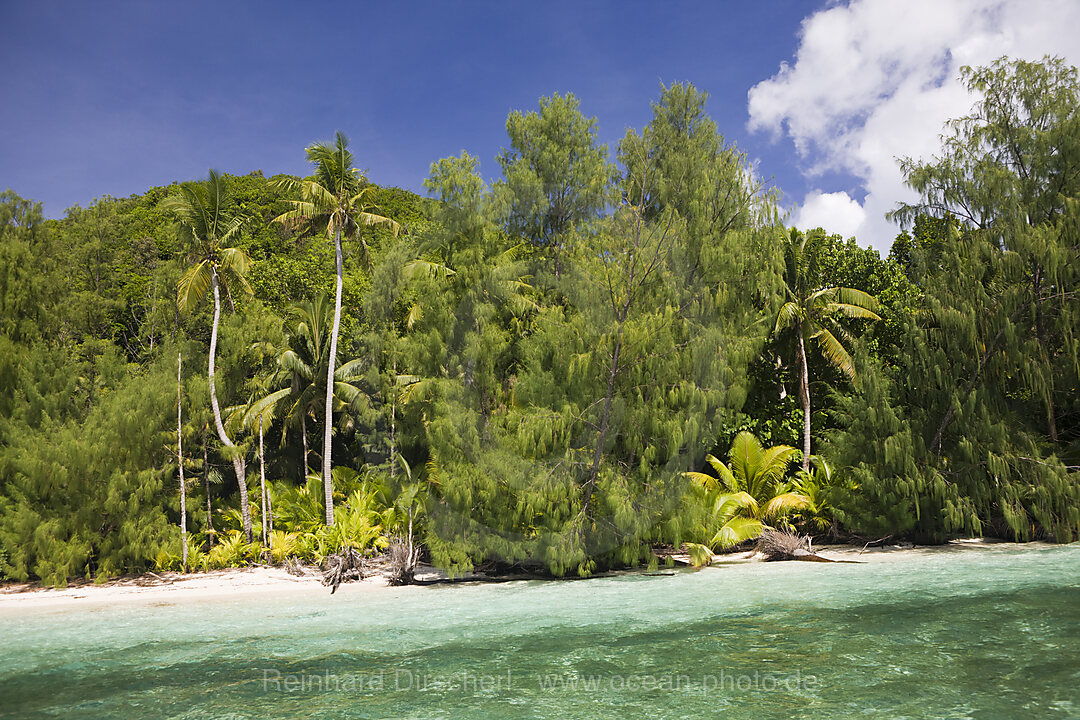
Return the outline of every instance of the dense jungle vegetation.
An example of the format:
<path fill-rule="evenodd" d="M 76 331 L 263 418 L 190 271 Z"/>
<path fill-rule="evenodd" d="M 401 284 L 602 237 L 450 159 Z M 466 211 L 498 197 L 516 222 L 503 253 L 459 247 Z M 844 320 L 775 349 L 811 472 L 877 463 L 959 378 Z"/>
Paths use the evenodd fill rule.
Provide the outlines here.
<path fill-rule="evenodd" d="M 902 228 L 888 257 L 820 229 L 806 233 L 784 226 L 775 195 L 708 118 L 703 92 L 680 83 L 662 89 L 649 124 L 607 149 L 572 95 L 543 97 L 537 110 L 510 113 L 498 180 L 488 187 L 469 153 L 433 163 L 424 197 L 371 183 L 358 173 L 345 136 L 308 147 L 309 178 L 220 175 L 69 209 L 61 220 L 44 220 L 39 205 L 8 190 L 0 199 L 0 575 L 55 583 L 160 568 L 208 568 L 293 557 L 317 561 L 346 546 L 367 552 L 416 543 L 435 565 L 456 572 L 491 566 L 565 575 L 655 562 L 657 546 L 689 544 L 698 553 L 732 547 L 775 525 L 827 538 L 893 536 L 929 543 L 969 534 L 1069 542 L 1080 536 L 1080 89 L 1076 69 L 1050 58 L 1041 63 L 1007 61 L 964 72 L 974 109 L 945 127 L 940 153 L 929 162 L 901 161 L 919 202 L 895 210 Z"/>

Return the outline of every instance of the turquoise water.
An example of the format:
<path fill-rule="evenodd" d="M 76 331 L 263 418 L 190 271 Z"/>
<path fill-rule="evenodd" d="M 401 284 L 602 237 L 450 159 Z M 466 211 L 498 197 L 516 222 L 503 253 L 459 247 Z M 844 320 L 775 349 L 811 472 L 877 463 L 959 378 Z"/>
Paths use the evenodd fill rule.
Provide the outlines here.
<path fill-rule="evenodd" d="M 1053 548 L 945 550 L 859 565 L 788 563 L 731 566 L 659 577 L 641 575 L 579 581 L 411 588 L 344 595 L 308 594 L 167 605 L 127 604 L 69 610 L 5 611 L 0 617 L 0 717 L 131 718 L 721 718 L 1080 718 L 1080 545 Z"/>

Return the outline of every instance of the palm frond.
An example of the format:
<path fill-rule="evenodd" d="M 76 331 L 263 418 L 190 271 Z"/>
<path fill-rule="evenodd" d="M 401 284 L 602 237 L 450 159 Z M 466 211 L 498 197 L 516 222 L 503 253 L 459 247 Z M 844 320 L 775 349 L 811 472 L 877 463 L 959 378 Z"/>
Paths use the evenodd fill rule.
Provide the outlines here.
<path fill-rule="evenodd" d="M 712 551 L 708 546 L 696 543 L 687 542 L 685 545 L 692 566 L 700 568 L 710 564 L 713 559 L 713 555 Z"/>
<path fill-rule="evenodd" d="M 808 295 L 806 301 L 807 307 L 820 307 L 826 304 L 836 302 L 839 296 L 839 292 L 840 288 L 836 287 L 825 287 L 817 290 Z"/>
<path fill-rule="evenodd" d="M 395 237 L 398 235 L 402 229 L 400 224 L 390 218 L 374 213 L 366 211 L 359 211 L 352 214 L 353 219 L 358 225 L 371 227 L 376 226 L 383 226 L 389 228 Z"/>
<path fill-rule="evenodd" d="M 244 250 L 236 248 L 226 248 L 221 251 L 221 258 L 219 264 L 220 269 L 225 272 L 229 272 L 238 278 L 245 278 L 249 272 L 252 265 L 252 261 L 250 257 Z"/>
<path fill-rule="evenodd" d="M 689 471 L 682 474 L 691 481 L 691 484 L 706 491 L 714 491 L 720 488 L 716 478 L 705 473 Z"/>
<path fill-rule="evenodd" d="M 802 313 L 798 303 L 791 301 L 787 301 L 780 309 L 777 315 L 773 333 L 778 333 L 785 328 L 793 326 L 801 317 Z"/>
<path fill-rule="evenodd" d="M 291 393 L 289 387 L 276 391 L 254 401 L 246 407 L 242 424 L 246 427 L 254 426 L 261 415 L 265 424 L 269 424 L 277 415 L 282 403 Z"/>
<path fill-rule="evenodd" d="M 803 494 L 792 492 L 787 492 L 775 496 L 766 503 L 764 510 L 764 517 L 769 518 L 773 518 L 780 517 L 798 510 L 811 508 L 813 504 L 810 498 Z"/>
<path fill-rule="evenodd" d="M 417 322 L 421 320 L 423 316 L 422 306 L 418 303 L 413 303 L 406 316 L 406 328 L 411 330 Z"/>
<path fill-rule="evenodd" d="M 759 440 L 751 432 L 743 431 L 738 433 L 732 443 L 729 454 L 732 473 L 745 487 L 756 474 L 761 465 L 763 453 L 763 448 Z"/>
<path fill-rule="evenodd" d="M 872 311 L 877 311 L 880 305 L 879 301 L 873 296 L 861 290 L 840 286 L 838 296 L 839 303 L 856 306 Z"/>
<path fill-rule="evenodd" d="M 832 470 L 825 457 L 818 455 L 811 455 L 811 463 L 815 470 L 817 472 L 821 473 L 825 483 L 831 482 L 832 478 Z"/>
<path fill-rule="evenodd" d="M 455 275 L 455 271 L 444 264 L 421 259 L 416 259 L 406 263 L 403 267 L 403 276 L 406 281 L 413 281 L 420 277 L 428 277 L 434 279 L 443 279 Z"/>
<path fill-rule="evenodd" d="M 358 358 L 349 361 L 337 367 L 334 374 L 335 380 L 347 381 L 361 377 L 365 368 L 369 363 L 365 359 Z"/>
<path fill-rule="evenodd" d="M 731 491 L 737 491 L 739 487 L 730 467 L 723 463 L 717 458 L 711 454 L 706 454 L 706 460 L 717 474 L 721 485 Z"/>
<path fill-rule="evenodd" d="M 180 195 L 172 195 L 165 198 L 159 203 L 159 208 L 173 214 L 180 222 L 189 226 L 198 218 L 198 214 L 182 186 Z"/>
<path fill-rule="evenodd" d="M 844 303 L 834 303 L 826 303 L 822 308 L 823 314 L 839 314 L 851 318 L 878 320 L 882 319 L 876 313 L 866 308 L 856 305 Z"/>
<path fill-rule="evenodd" d="M 203 260 L 190 268 L 183 274 L 177 286 L 177 301 L 182 312 L 188 312 L 206 295 L 212 284 L 213 280 L 212 276 L 213 270 L 208 260 Z"/>
<path fill-rule="evenodd" d="M 346 405 L 351 405 L 357 401 L 358 397 L 362 395 L 361 390 L 354 385 L 346 382 L 339 381 L 335 381 L 334 386 L 334 397 Z"/>
<path fill-rule="evenodd" d="M 748 518 L 734 517 L 722 526 L 710 541 L 712 545 L 721 549 L 727 549 L 760 536 L 764 530 L 764 526 L 760 521 Z"/>
<path fill-rule="evenodd" d="M 249 219 L 248 215 L 240 214 L 225 223 L 217 237 L 218 240 L 223 243 L 227 241 L 239 232 Z"/>
<path fill-rule="evenodd" d="M 757 516 L 759 505 L 755 497 L 746 491 L 738 491 L 718 496 L 714 502 L 713 515 L 726 521 L 744 511 L 751 517 Z"/>
<path fill-rule="evenodd" d="M 273 219 L 273 221 L 282 225 L 290 229 L 295 229 L 307 223 L 312 222 L 318 213 L 313 203 L 309 202 L 295 200 L 290 202 L 294 205 L 291 209 Z"/>
<path fill-rule="evenodd" d="M 850 354 L 829 330 L 822 328 L 815 333 L 812 337 L 816 340 L 823 355 L 831 365 L 842 372 L 854 382 L 856 376 L 853 358 Z"/>
<path fill-rule="evenodd" d="M 271 190 L 285 194 L 294 195 L 299 194 L 301 185 L 303 181 L 297 178 L 290 176 L 280 176 L 269 181 L 268 186 Z"/>
<path fill-rule="evenodd" d="M 282 370 L 299 375 L 302 379 L 311 380 L 313 373 L 313 368 L 307 363 L 294 351 L 290 349 L 282 353 L 278 358 L 278 365 Z"/>
<path fill-rule="evenodd" d="M 769 484 L 775 483 L 784 477 L 791 462 L 797 457 L 801 456 L 801 451 L 787 445 L 778 445 L 766 449 L 763 453 L 760 467 L 757 476 L 763 482 Z"/>

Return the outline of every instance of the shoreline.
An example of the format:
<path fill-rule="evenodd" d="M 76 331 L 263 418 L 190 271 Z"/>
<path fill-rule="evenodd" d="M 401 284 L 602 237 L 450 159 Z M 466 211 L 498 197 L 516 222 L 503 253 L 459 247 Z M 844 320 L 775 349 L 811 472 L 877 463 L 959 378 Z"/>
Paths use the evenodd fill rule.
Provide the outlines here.
<path fill-rule="evenodd" d="M 0 582 L 0 617 L 6 612 L 36 609 L 61 609 L 119 603 L 133 603 L 174 604 L 185 601 L 291 594 L 330 595 L 330 588 L 322 584 L 320 575 L 295 576 L 282 567 L 260 565 L 189 573 L 174 571 L 123 577 L 98 584 L 82 579 L 63 588 L 45 587 L 32 582 Z M 335 595 L 349 595 L 408 588 L 421 586 L 391 586 L 384 575 L 375 574 L 363 580 L 341 583 Z"/>
<path fill-rule="evenodd" d="M 0 584 L 0 613 L 36 609 L 60 609 L 121 602 L 171 604 L 182 601 L 245 596 L 292 594 L 330 595 L 330 588 L 321 584 L 321 576 L 312 574 L 301 576 L 290 574 L 284 567 L 266 566 L 250 566 L 184 574 L 177 571 L 123 577 L 99 584 L 83 580 L 62 588 L 45 587 L 32 582 L 6 581 Z M 824 557 L 840 561 L 874 564 L 931 554 L 977 551 L 981 549 L 1033 549 L 1061 547 L 1057 544 L 1044 542 L 1012 543 L 977 538 L 952 541 L 936 546 L 890 545 L 866 548 L 854 545 L 823 545 L 814 549 Z M 345 596 L 399 590 L 416 591 L 425 585 L 391 586 L 384 574 L 376 573 L 364 579 L 340 584 L 335 594 Z M 716 555 L 711 567 L 718 568 L 761 562 L 752 551 Z M 416 578 L 425 583 L 447 579 L 446 575 L 432 567 L 421 565 Z M 485 582 L 514 580 L 512 577 L 467 576 L 458 582 Z M 662 564 L 658 571 L 677 570 L 692 571 L 684 567 L 665 568 Z M 521 580 L 536 579 L 523 576 Z"/>

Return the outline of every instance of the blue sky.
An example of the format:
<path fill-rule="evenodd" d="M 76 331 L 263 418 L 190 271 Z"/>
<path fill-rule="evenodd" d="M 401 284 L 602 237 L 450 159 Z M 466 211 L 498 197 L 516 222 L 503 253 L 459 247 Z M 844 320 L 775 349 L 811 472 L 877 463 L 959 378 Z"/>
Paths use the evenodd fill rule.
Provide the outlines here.
<path fill-rule="evenodd" d="M 710 94 L 709 110 L 727 139 L 741 147 L 781 189 L 796 221 L 814 222 L 886 249 L 895 229 L 881 226 L 878 216 L 899 199 L 894 156 L 932 152 L 943 118 L 971 105 L 955 84 L 956 62 L 992 57 L 1014 46 L 1020 55 L 1053 51 L 1070 57 L 1073 41 L 1058 27 L 1077 27 L 1059 17 L 1045 26 L 1016 30 L 1019 14 L 1033 2 L 1069 12 L 1074 3 L 955 0 L 946 10 L 930 0 L 825 2 L 489 2 L 338 3 L 210 2 L 17 3 L 0 3 L 0 185 L 42 202 L 49 217 L 105 194 L 124 196 L 167 182 L 203 177 L 210 166 L 226 172 L 306 173 L 303 147 L 343 129 L 372 181 L 418 191 L 432 161 L 465 150 L 480 157 L 485 177 L 493 178 L 508 111 L 535 108 L 540 95 L 572 91 L 599 124 L 601 139 L 612 148 L 627 128 L 646 125 L 661 82 L 689 81 Z M 889 146 L 889 133 L 912 124 L 911 115 L 921 118 L 921 134 L 902 148 Z"/>
<path fill-rule="evenodd" d="M 50 216 L 102 194 L 125 195 L 173 180 L 203 176 L 211 166 L 230 172 L 305 172 L 303 147 L 340 129 L 349 135 L 360 163 L 376 182 L 419 190 L 431 162 L 466 149 L 481 158 L 486 175 L 497 171 L 493 157 L 505 143 L 504 120 L 511 109 L 534 109 L 541 94 L 574 92 L 587 114 L 597 116 L 603 140 L 613 146 L 628 128 L 646 124 L 661 82 L 690 81 L 711 94 L 710 110 L 726 136 L 754 154 L 767 154 L 779 173 L 786 161 L 762 136 L 747 133 L 746 92 L 752 84 L 770 76 L 793 52 L 805 2 L 769 4 L 685 3 L 666 10 L 650 3 L 340 3 L 131 3 L 94 3 L 5 3 L 0 14 L 0 57 L 3 97 L 18 99 L 1 109 L 0 182 L 43 202 Z"/>

